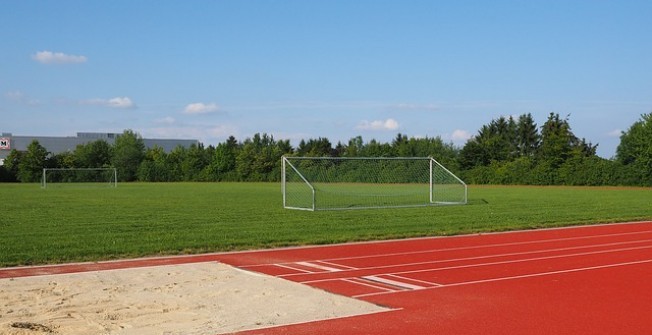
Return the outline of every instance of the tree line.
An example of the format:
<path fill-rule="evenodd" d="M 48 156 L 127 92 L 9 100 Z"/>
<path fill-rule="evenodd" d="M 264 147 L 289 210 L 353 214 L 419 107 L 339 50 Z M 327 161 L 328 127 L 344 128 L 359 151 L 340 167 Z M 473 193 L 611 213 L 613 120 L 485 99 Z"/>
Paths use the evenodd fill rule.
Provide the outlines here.
<path fill-rule="evenodd" d="M 597 146 L 573 134 L 568 117 L 563 118 L 552 112 L 541 128 L 536 124 L 531 114 L 524 114 L 517 117 L 500 117 L 481 127 L 479 131 L 460 148 L 437 137 L 415 138 L 399 133 L 389 144 L 373 140 L 365 141 L 358 135 L 347 142 L 334 144 L 326 138 L 301 140 L 297 147 L 293 147 L 288 140 L 276 140 L 273 136 L 263 133 L 241 141 L 232 136 L 215 146 L 193 145 L 187 148 L 180 146 L 168 153 L 159 147 L 146 148 L 141 135 L 131 130 L 125 130 L 112 145 L 100 140 L 77 146 L 74 151 L 57 154 L 50 153 L 36 141 L 32 142 L 25 151 L 12 150 L 0 170 L 0 181 L 36 182 L 40 180 L 43 168 L 72 168 L 117 167 L 119 181 L 171 182 L 182 181 L 258 181 L 273 182 L 280 181 L 281 167 L 280 160 L 283 155 L 329 157 L 433 157 L 468 183 L 475 184 L 572 185 L 617 185 L 652 186 L 652 114 L 645 114 L 621 135 L 615 158 L 605 159 L 596 155 Z"/>

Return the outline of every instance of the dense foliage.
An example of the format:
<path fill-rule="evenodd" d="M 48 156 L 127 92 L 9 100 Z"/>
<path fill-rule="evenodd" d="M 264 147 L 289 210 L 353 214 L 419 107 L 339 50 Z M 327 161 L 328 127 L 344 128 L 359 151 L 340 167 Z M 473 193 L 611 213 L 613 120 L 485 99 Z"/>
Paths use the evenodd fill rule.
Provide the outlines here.
<path fill-rule="evenodd" d="M 604 159 L 596 155 L 596 145 L 579 138 L 572 131 L 568 117 L 563 118 L 552 112 L 543 126 L 538 127 L 530 113 L 516 117 L 501 117 L 484 126 L 461 148 L 445 142 L 440 137 L 430 138 L 409 137 L 399 133 L 391 143 L 382 143 L 373 139 L 366 142 L 359 136 L 352 138 L 346 143 L 339 142 L 335 146 L 326 138 L 302 140 L 295 149 L 288 140 L 277 140 L 267 134 L 257 134 L 240 142 L 232 136 L 215 146 L 194 145 L 188 148 L 178 147 L 169 153 L 158 147 L 146 148 L 139 134 L 127 129 L 112 146 L 101 140 L 78 146 L 75 151 L 52 155 L 36 141 L 30 144 L 26 152 L 13 150 L 0 169 L 0 181 L 37 182 L 43 167 L 118 167 L 120 181 L 143 181 L 158 182 L 181 181 L 280 181 L 280 160 L 283 155 L 307 156 L 354 157 L 433 157 L 468 183 L 481 184 L 566 185 L 629 185 L 652 186 L 652 114 L 646 114 L 621 136 L 621 140 L 615 159 Z"/>

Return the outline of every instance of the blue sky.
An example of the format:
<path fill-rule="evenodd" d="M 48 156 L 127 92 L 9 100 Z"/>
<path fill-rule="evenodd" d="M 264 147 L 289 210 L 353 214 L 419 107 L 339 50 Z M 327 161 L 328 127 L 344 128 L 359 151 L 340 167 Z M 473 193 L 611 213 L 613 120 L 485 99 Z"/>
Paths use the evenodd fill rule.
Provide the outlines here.
<path fill-rule="evenodd" d="M 545 1 L 336 1 L 226 1 L 68 1 L 0 1 L 0 131 L 21 135 L 74 136 L 76 132 L 119 132 L 130 128 L 149 138 L 197 138 L 207 145 L 220 143 L 233 134 L 239 141 L 258 133 L 268 133 L 279 139 L 290 139 L 295 146 L 300 139 L 327 137 L 335 144 L 359 135 L 365 140 L 391 141 L 399 132 L 410 136 L 439 136 L 460 146 L 483 125 L 498 117 L 531 113 L 540 127 L 550 112 L 568 115 L 575 135 L 599 145 L 598 154 L 607 158 L 613 157 L 621 133 L 652 108 L 652 1 L 553 0 Z"/>

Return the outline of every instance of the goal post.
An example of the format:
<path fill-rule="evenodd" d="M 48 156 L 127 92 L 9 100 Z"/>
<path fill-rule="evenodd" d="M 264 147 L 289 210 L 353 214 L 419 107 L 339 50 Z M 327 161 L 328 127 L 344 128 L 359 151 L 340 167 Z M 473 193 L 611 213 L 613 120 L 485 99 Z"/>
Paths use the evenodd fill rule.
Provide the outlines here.
<path fill-rule="evenodd" d="M 41 181 L 41 187 L 44 188 L 52 187 L 54 185 L 79 185 L 117 187 L 117 168 L 44 168 L 43 171 Z"/>
<path fill-rule="evenodd" d="M 432 157 L 342 157 L 338 158 L 326 157 L 301 157 L 283 156 L 282 161 L 282 171 L 281 182 L 284 208 L 314 211 L 319 210 L 330 210 L 427 206 L 467 203 L 467 185 L 459 178 Z"/>

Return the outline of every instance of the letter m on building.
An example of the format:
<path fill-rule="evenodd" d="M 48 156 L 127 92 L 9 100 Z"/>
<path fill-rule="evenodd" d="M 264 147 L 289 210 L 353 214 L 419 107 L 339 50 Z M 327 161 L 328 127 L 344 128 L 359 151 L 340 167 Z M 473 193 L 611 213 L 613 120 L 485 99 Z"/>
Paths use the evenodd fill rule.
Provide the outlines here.
<path fill-rule="evenodd" d="M 0 150 L 9 150 L 10 148 L 10 139 L 8 138 L 0 138 Z"/>

